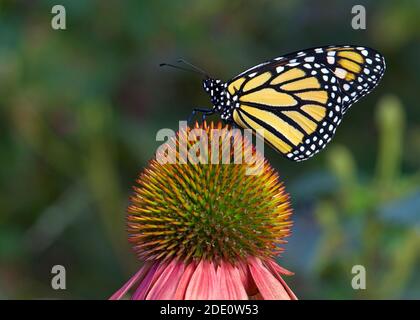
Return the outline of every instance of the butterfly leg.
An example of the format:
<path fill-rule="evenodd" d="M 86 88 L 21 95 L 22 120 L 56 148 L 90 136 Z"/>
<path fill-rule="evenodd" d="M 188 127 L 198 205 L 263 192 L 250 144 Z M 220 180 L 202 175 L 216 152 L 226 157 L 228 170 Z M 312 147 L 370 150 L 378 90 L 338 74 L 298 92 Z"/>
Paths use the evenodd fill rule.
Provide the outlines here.
<path fill-rule="evenodd" d="M 198 108 L 194 108 L 187 121 L 188 121 L 188 124 L 190 124 L 192 119 L 196 113 L 201 113 L 202 115 L 202 121 L 204 121 L 206 116 L 206 115 L 210 115 L 216 112 L 212 109 L 206 109 Z"/>

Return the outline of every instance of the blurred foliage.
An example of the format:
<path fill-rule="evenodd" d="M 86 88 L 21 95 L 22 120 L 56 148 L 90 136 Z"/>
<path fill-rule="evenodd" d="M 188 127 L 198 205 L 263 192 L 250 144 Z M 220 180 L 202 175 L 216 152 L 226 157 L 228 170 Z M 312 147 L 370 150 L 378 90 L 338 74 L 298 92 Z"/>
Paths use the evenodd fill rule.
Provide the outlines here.
<path fill-rule="evenodd" d="M 139 266 L 126 240 L 124 216 L 131 186 L 137 174 L 151 157 L 159 144 L 155 139 L 156 131 L 164 127 L 177 129 L 178 121 L 186 119 L 194 106 L 208 106 L 209 102 L 196 75 L 158 68 L 160 62 L 185 58 L 223 79 L 227 79 L 252 65 L 279 55 L 304 48 L 328 44 L 359 44 L 375 48 L 386 56 L 388 68 L 381 85 L 348 112 L 331 145 L 318 156 L 306 162 L 294 164 L 266 147 L 266 156 L 280 172 L 292 197 L 295 209 L 293 234 L 280 263 L 297 274 L 287 280 L 300 298 L 420 298 L 419 264 L 420 240 L 420 112 L 418 97 L 420 66 L 420 49 L 418 20 L 420 5 L 419 1 L 303 1 L 245 1 L 235 0 L 173 1 L 61 0 L 67 11 L 67 30 L 56 31 L 51 28 L 51 8 L 57 1 L 0 1 L 0 298 L 106 298 L 126 280 Z M 50 285 L 51 267 L 60 263 L 67 268 L 67 291 L 53 291 Z M 367 31 L 351 29 L 351 6 L 362 3 L 367 9 Z M 351 287 L 352 265 L 365 265 L 367 272 L 367 290 L 354 291 Z"/>
<path fill-rule="evenodd" d="M 315 282 L 314 287 L 323 283 L 326 292 L 321 295 L 325 299 L 337 293 L 337 282 L 346 279 L 350 284 L 352 265 L 363 265 L 367 271 L 367 290 L 353 291 L 350 286 L 339 291 L 340 297 L 369 298 L 418 298 L 420 278 L 416 271 L 420 261 L 420 197 L 420 171 L 410 175 L 401 175 L 402 146 L 404 145 L 404 109 L 399 99 L 394 96 L 386 96 L 380 100 L 376 110 L 376 123 L 379 133 L 379 147 L 375 174 L 362 180 L 354 159 L 347 147 L 336 144 L 330 147 L 327 153 L 327 163 L 328 171 L 335 179 L 335 188 L 318 197 L 318 201 L 314 206 L 315 220 L 319 228 L 316 241 L 315 252 L 311 261 L 311 272 L 304 281 Z M 401 215 L 405 209 L 406 213 Z"/>

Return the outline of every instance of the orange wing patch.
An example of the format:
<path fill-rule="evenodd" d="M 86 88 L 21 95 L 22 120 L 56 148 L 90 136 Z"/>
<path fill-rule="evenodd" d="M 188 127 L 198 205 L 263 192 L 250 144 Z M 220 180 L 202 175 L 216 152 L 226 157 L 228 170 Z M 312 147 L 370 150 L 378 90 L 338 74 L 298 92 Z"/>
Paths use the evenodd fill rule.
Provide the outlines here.
<path fill-rule="evenodd" d="M 345 59 L 339 59 L 338 62 L 338 64 L 347 70 L 351 72 L 356 74 L 360 73 L 361 69 L 361 67 L 359 64 L 349 60 Z"/>
<path fill-rule="evenodd" d="M 280 87 L 281 89 L 289 91 L 293 91 L 305 89 L 316 89 L 320 88 L 320 84 L 318 80 L 314 77 L 307 77 L 309 78 L 304 78 L 300 80 L 295 81 L 285 84 Z"/>
<path fill-rule="evenodd" d="M 362 66 L 365 62 L 365 59 L 358 51 L 353 48 L 349 47 L 334 47 L 326 49 L 327 52 L 336 51 L 338 59 L 337 62 L 337 67 L 334 72 L 337 77 L 345 80 L 349 82 L 355 80 L 356 75 L 360 74 L 362 70 Z"/>
<path fill-rule="evenodd" d="M 246 77 L 242 77 L 240 78 L 239 78 L 230 83 L 228 87 L 228 92 L 232 95 L 234 95 L 239 89 L 246 79 L 244 78 Z"/>
<path fill-rule="evenodd" d="M 328 95 L 327 91 L 321 90 L 319 90 L 315 91 L 309 91 L 298 93 L 295 95 L 302 99 L 312 101 L 318 102 L 322 104 L 324 104 L 326 103 L 328 99 Z"/>
<path fill-rule="evenodd" d="M 302 114 L 298 111 L 284 111 L 283 113 L 290 118 L 300 127 L 308 134 L 312 133 L 316 130 L 317 124 Z"/>
<path fill-rule="evenodd" d="M 272 88 L 265 88 L 260 90 L 241 96 L 239 100 L 243 102 L 249 102 L 259 104 L 263 104 L 269 106 L 278 107 L 282 107 L 293 106 L 297 105 L 297 101 L 292 95 L 285 93 L 277 91 Z"/>
<path fill-rule="evenodd" d="M 252 78 L 246 82 L 243 88 L 243 91 L 246 92 L 261 86 L 268 81 L 271 77 L 271 73 L 270 72 L 266 72 Z"/>
<path fill-rule="evenodd" d="M 282 73 L 273 79 L 270 84 L 273 85 L 284 83 L 284 82 L 303 77 L 307 74 L 301 69 L 299 68 L 294 68 Z"/>
<path fill-rule="evenodd" d="M 278 116 L 271 112 L 252 107 L 243 105 L 240 109 L 245 111 L 248 114 L 258 119 L 262 120 L 262 121 L 278 131 L 286 133 L 288 138 L 293 144 L 297 145 L 302 141 L 303 137 L 303 133 L 282 119 Z"/>
<path fill-rule="evenodd" d="M 242 120 L 236 108 L 233 113 L 233 118 L 234 122 L 244 129 L 249 128 Z"/>
<path fill-rule="evenodd" d="M 326 109 L 324 106 L 316 105 L 312 105 L 308 104 L 301 107 L 302 110 L 308 114 L 313 118 L 318 121 L 322 120 L 325 117 L 326 113 Z"/>
<path fill-rule="evenodd" d="M 340 57 L 346 58 L 350 60 L 352 60 L 360 64 L 364 63 L 364 59 L 361 54 L 353 50 L 354 51 L 341 51 L 336 54 Z"/>
<path fill-rule="evenodd" d="M 292 150 L 292 146 L 290 145 L 285 141 L 268 130 L 259 124 L 243 113 L 241 111 L 241 114 L 240 114 L 244 121 L 243 123 L 245 128 L 253 129 L 255 131 L 259 130 L 263 130 L 264 134 L 263 138 L 267 141 L 276 149 L 280 152 L 284 154 L 288 153 Z"/>

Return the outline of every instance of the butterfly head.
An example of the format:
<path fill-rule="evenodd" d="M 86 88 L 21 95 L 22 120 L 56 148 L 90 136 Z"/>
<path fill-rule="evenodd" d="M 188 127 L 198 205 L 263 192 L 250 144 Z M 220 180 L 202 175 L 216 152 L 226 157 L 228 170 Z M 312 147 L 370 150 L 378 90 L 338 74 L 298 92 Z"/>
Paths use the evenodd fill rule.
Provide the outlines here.
<path fill-rule="evenodd" d="M 223 120 L 229 120 L 231 116 L 230 107 L 230 103 L 227 96 L 226 91 L 226 83 L 218 79 L 209 78 L 209 77 L 203 80 L 203 85 L 204 89 L 210 96 L 211 101 L 213 105 L 213 108 L 215 111 L 220 113 Z"/>

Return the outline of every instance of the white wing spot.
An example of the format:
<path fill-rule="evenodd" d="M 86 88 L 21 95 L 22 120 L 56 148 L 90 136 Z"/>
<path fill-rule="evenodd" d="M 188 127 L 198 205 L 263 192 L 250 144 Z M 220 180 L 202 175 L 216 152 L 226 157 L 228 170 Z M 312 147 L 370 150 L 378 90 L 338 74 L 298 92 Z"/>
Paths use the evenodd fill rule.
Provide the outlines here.
<path fill-rule="evenodd" d="M 283 72 L 284 68 L 283 66 L 280 66 L 276 68 L 276 72 L 279 73 Z"/>
<path fill-rule="evenodd" d="M 341 68 L 336 68 L 334 73 L 335 73 L 336 76 L 341 79 L 344 79 L 347 73 L 347 71 Z"/>

